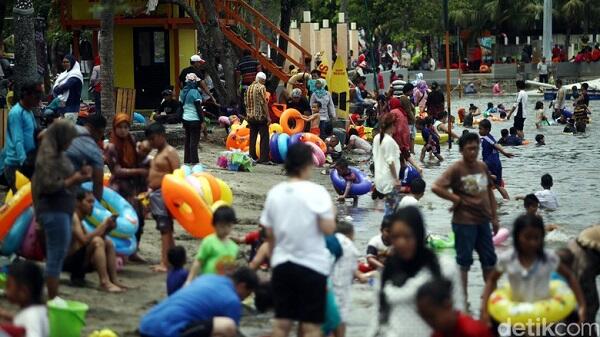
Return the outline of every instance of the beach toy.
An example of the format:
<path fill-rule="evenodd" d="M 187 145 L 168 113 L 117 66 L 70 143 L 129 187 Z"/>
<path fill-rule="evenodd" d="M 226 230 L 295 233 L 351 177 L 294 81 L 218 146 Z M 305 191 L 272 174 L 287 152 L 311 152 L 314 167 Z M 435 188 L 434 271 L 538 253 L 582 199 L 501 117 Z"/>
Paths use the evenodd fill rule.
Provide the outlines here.
<path fill-rule="evenodd" d="M 271 108 L 272 111 L 274 115 L 278 118 L 280 118 L 283 113 L 287 108 L 287 106 L 286 104 L 274 103 Z"/>
<path fill-rule="evenodd" d="M 226 146 L 227 150 L 238 149 L 247 152 L 249 147 L 250 141 L 250 131 L 247 127 L 240 128 L 233 130 L 232 126 L 232 131 L 228 136 L 226 142 Z"/>
<path fill-rule="evenodd" d="M 50 337 L 80 337 L 82 329 L 85 325 L 85 320 L 88 307 L 85 303 L 73 301 L 67 301 L 60 299 L 55 299 L 48 302 L 48 314 L 50 333 Z"/>
<path fill-rule="evenodd" d="M 38 227 L 37 223 L 34 218 L 29 225 L 28 229 L 19 251 L 17 254 L 29 260 L 39 261 L 43 261 L 45 258 L 45 247 L 43 247 L 42 243 L 38 241 Z"/>
<path fill-rule="evenodd" d="M 510 287 L 507 283 L 502 287 L 495 290 L 491 295 L 488 302 L 488 311 L 493 318 L 500 323 L 506 323 L 510 321 L 511 324 L 528 324 L 537 320 L 535 319 L 544 319 L 549 323 L 561 321 L 570 315 L 576 307 L 576 300 L 572 291 L 565 282 L 557 280 L 550 281 L 550 298 L 531 303 L 529 302 L 516 302 L 511 299 L 511 291 Z"/>
<path fill-rule="evenodd" d="M 326 158 L 324 153 L 321 149 L 320 147 L 313 143 L 309 142 L 305 143 L 310 146 L 312 150 L 313 154 L 313 162 L 315 166 L 320 167 L 324 165 L 326 161 Z"/>
<path fill-rule="evenodd" d="M 279 154 L 280 159 L 284 162 L 287 156 L 288 147 L 289 147 L 290 136 L 284 133 L 280 134 L 277 140 L 277 147 Z"/>
<path fill-rule="evenodd" d="M 133 123 L 136 124 L 146 124 L 146 120 L 144 116 L 141 114 L 137 112 L 134 112 L 133 115 Z"/>
<path fill-rule="evenodd" d="M 422 135 L 419 131 L 415 136 L 415 144 L 424 145 L 425 145 L 425 141 L 422 137 Z M 447 143 L 449 138 L 447 133 L 438 133 L 440 137 L 440 144 L 442 144 Z"/>
<path fill-rule="evenodd" d="M 271 136 L 269 143 L 270 153 L 271 160 L 277 163 L 281 163 L 284 161 L 283 160 L 280 155 L 279 150 L 279 145 L 278 140 L 280 135 L 283 135 L 279 133 L 276 133 Z"/>
<path fill-rule="evenodd" d="M 427 243 L 431 248 L 436 249 L 447 249 L 455 247 L 455 236 L 453 232 L 451 232 L 447 235 L 429 234 L 426 239 Z"/>
<path fill-rule="evenodd" d="M 164 202 L 169 211 L 185 229 L 188 233 L 197 238 L 202 238 L 214 232 L 212 225 L 212 213 L 210 207 L 191 185 L 184 180 L 168 173 L 163 179 L 161 186 Z M 204 186 L 202 190 L 206 191 Z"/>
<path fill-rule="evenodd" d="M 358 266 L 358 270 L 363 273 L 367 273 L 376 270 L 376 269 L 371 266 L 367 263 L 360 263 Z"/>
<path fill-rule="evenodd" d="M 321 149 L 323 153 L 327 153 L 327 146 L 323 140 L 318 136 L 314 134 L 310 133 L 302 133 L 299 139 L 299 141 L 303 142 L 304 143 L 312 143 L 316 145 Z"/>
<path fill-rule="evenodd" d="M 15 178 L 16 176 L 15 182 L 15 186 L 17 190 L 21 189 L 24 185 L 30 182 L 28 178 L 21 173 L 18 169 L 15 173 Z M 9 189 L 6 194 L 4 203 L 5 202 L 6 204 L 13 196 L 12 190 Z"/>
<path fill-rule="evenodd" d="M 495 246 L 501 245 L 503 243 L 507 240 L 510 235 L 510 231 L 508 229 L 504 228 L 500 228 L 496 234 L 496 235 L 493 236 L 493 242 Z"/>
<path fill-rule="evenodd" d="M 283 129 L 281 125 L 277 123 L 271 123 L 269 127 L 269 132 L 270 134 L 277 133 L 283 133 Z"/>
<path fill-rule="evenodd" d="M 16 220 L 26 209 L 32 205 L 31 183 L 26 183 L 6 202 L 5 207 L 0 213 L 0 240 L 3 240 L 12 227 Z"/>
<path fill-rule="evenodd" d="M 114 332 L 112 330 L 106 329 L 102 329 L 104 330 L 96 331 L 92 332 L 88 337 L 118 337 L 118 335 Z"/>
<path fill-rule="evenodd" d="M 123 238 L 127 238 L 136 234 L 138 227 L 138 217 L 136 212 L 129 202 L 116 192 L 114 190 L 105 187 L 103 190 L 102 200 L 96 201 L 91 216 L 90 216 L 84 220 L 94 227 L 98 226 L 109 216 L 113 214 L 118 215 L 116 222 L 116 228 L 110 234 L 111 236 Z M 92 182 L 85 182 L 80 186 L 87 191 L 92 191 Z"/>
<path fill-rule="evenodd" d="M 212 205 L 215 202 L 221 200 L 221 187 L 217 181 L 215 177 L 207 173 L 199 173 L 193 175 L 201 182 L 204 195 L 204 198 L 208 205 Z"/>
<path fill-rule="evenodd" d="M 233 193 L 229 185 L 222 180 L 218 178 L 215 178 L 219 186 L 220 190 L 220 200 L 228 205 L 232 205 L 233 201 Z"/>
<path fill-rule="evenodd" d="M 0 250 L 0 254 L 5 256 L 9 256 L 16 252 L 20 248 L 27 233 L 29 226 L 33 219 L 33 208 L 29 207 L 17 218 L 12 227 L 2 242 Z"/>
<path fill-rule="evenodd" d="M 349 196 L 357 196 L 366 194 L 370 192 L 372 188 L 372 183 L 364 173 L 355 167 L 348 167 L 355 175 L 357 179 L 357 182 L 353 183 L 350 189 Z M 339 194 L 343 194 L 345 190 L 346 186 L 346 181 L 341 177 L 339 175 L 337 170 L 333 169 L 330 174 L 330 178 L 334 187 Z"/>
<path fill-rule="evenodd" d="M 289 108 L 285 110 L 282 114 L 280 120 L 280 124 L 283 128 L 283 132 L 289 134 L 287 135 L 292 135 L 303 131 L 305 126 L 305 122 L 302 118 L 302 114 L 298 110 Z M 294 123 L 292 126 L 290 123 L 292 120 Z"/>
<path fill-rule="evenodd" d="M 239 118 L 236 116 L 230 116 L 230 120 L 232 121 L 231 127 L 232 131 L 235 131 L 242 128 L 247 128 L 248 124 L 246 120 L 245 120 L 241 123 L 239 122 Z"/>

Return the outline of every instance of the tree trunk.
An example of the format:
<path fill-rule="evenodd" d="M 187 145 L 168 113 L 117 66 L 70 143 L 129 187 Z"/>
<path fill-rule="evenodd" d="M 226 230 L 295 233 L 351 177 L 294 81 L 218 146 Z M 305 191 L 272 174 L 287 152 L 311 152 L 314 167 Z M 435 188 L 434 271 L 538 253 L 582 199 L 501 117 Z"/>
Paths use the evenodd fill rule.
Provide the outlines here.
<path fill-rule="evenodd" d="M 282 31 L 289 36 L 293 7 L 292 0 L 281 0 L 280 13 L 280 22 L 279 26 Z M 276 76 L 272 75 L 267 82 L 266 86 L 268 91 L 274 92 L 279 84 L 280 80 Z M 273 60 L 278 66 L 283 67 L 285 61 L 285 57 L 273 50 Z M 284 51 L 288 51 L 288 40 L 280 37 L 277 44 L 280 49 Z"/>
<path fill-rule="evenodd" d="M 99 40 L 99 52 L 101 61 L 100 74 L 100 80 L 102 85 L 101 98 L 101 112 L 107 119 L 108 125 L 112 125 L 112 120 L 115 114 L 115 92 L 113 79 L 114 77 L 114 62 L 113 64 L 114 50 L 113 40 L 114 32 L 114 22 L 115 0 L 101 0 L 102 11 L 101 12 L 101 24 Z"/>
<path fill-rule="evenodd" d="M 15 97 L 18 97 L 22 85 L 27 82 L 41 80 L 37 72 L 36 48 L 35 43 L 35 17 L 33 5 L 31 0 L 17 0 L 13 9 L 14 21 L 13 27 L 15 40 L 15 85 L 14 87 Z"/>
<path fill-rule="evenodd" d="M 213 49 L 208 47 L 207 44 L 200 43 L 199 48 L 205 60 L 208 73 L 213 80 L 214 87 L 219 97 L 227 97 L 225 90 L 219 78 L 215 62 L 216 58 Z M 199 41 L 209 41 L 208 34 L 204 25 L 194 8 L 189 5 L 186 0 L 160 0 L 159 3 L 166 3 L 175 4 L 184 9 L 187 15 L 191 17 L 195 24 Z"/>
<path fill-rule="evenodd" d="M 341 0 L 340 3 L 339 12 L 342 13 L 348 13 L 348 6 L 349 0 Z"/>
<path fill-rule="evenodd" d="M 219 26 L 218 19 L 218 14 L 216 11 L 213 0 L 202 0 L 205 9 L 207 17 L 208 32 L 212 39 L 213 46 L 211 48 L 220 60 L 223 67 L 225 84 L 224 93 L 221 97 L 226 105 L 230 106 L 236 103 L 237 93 L 235 83 L 235 65 L 233 62 L 234 58 L 232 54 L 232 49 L 225 37 Z M 212 67 L 216 71 L 217 64 L 213 63 Z M 215 62 L 216 58 L 214 56 L 211 61 Z M 214 77 L 211 76 L 214 82 Z"/>

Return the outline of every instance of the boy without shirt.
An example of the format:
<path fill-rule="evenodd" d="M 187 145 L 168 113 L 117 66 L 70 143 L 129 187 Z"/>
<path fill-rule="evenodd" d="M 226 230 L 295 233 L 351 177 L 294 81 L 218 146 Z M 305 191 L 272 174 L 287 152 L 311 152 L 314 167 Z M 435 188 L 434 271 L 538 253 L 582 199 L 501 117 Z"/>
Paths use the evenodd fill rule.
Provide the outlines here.
<path fill-rule="evenodd" d="M 170 248 L 175 245 L 173 235 L 173 220 L 164 203 L 161 191 L 161 186 L 163 178 L 166 174 L 170 174 L 176 169 L 180 167 L 180 160 L 176 149 L 167 143 L 164 126 L 158 123 L 155 123 L 148 126 L 145 132 L 147 140 L 152 148 L 158 151 L 151 163 L 148 178 L 148 185 L 151 192 L 149 193 L 151 213 L 157 224 L 157 228 L 161 234 L 161 260 L 160 264 L 153 267 L 154 271 L 163 272 L 167 272 L 167 254 Z"/>

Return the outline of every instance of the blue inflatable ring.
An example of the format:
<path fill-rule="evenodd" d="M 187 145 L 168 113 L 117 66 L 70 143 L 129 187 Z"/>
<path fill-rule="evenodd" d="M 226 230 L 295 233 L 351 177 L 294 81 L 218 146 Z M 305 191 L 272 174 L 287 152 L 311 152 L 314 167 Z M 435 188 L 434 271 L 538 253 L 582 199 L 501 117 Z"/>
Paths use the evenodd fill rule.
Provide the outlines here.
<path fill-rule="evenodd" d="M 274 133 L 271 137 L 269 142 L 270 148 L 271 160 L 277 163 L 281 163 L 284 161 L 283 160 L 280 155 L 279 150 L 278 139 L 281 134 L 277 133 Z"/>
<path fill-rule="evenodd" d="M 122 255 L 129 256 L 136 252 L 137 248 L 137 241 L 135 235 L 128 238 L 120 238 L 111 236 L 107 236 L 108 239 L 111 240 L 115 248 L 116 253 Z M 95 230 L 95 227 L 90 224 L 87 220 L 83 220 L 83 226 L 87 232 L 91 232 Z"/>
<path fill-rule="evenodd" d="M 364 173 L 355 167 L 349 167 L 352 172 L 354 173 L 357 178 L 357 182 L 352 184 L 349 194 L 349 196 L 358 196 L 363 195 L 369 193 L 372 189 L 372 183 Z M 330 175 L 331 180 L 334 187 L 338 193 L 343 194 L 346 187 L 346 181 L 341 177 L 339 175 L 336 169 L 332 169 Z"/>
<path fill-rule="evenodd" d="M 1 246 L 0 250 L 0 254 L 5 256 L 9 256 L 15 253 L 20 248 L 25 237 L 27 233 L 29 227 L 33 219 L 33 208 L 29 207 L 16 219 L 12 227 L 4 239 Z"/>
<path fill-rule="evenodd" d="M 87 219 L 94 228 L 99 225 L 109 216 L 116 213 L 118 216 L 116 220 L 116 229 L 110 233 L 111 236 L 123 238 L 128 238 L 136 234 L 138 227 L 138 217 L 136 212 L 129 202 L 112 189 L 104 187 L 103 192 L 103 198 L 101 202 L 96 201 L 94 205 L 94 209 L 91 216 Z M 82 184 L 83 189 L 90 191 L 92 190 L 92 182 L 87 182 Z"/>
<path fill-rule="evenodd" d="M 290 146 L 300 142 L 303 135 L 303 133 L 298 133 L 296 134 L 295 134 L 290 137 L 290 141 L 289 144 Z"/>
<path fill-rule="evenodd" d="M 290 136 L 284 133 L 280 134 L 279 133 L 278 140 L 277 138 L 279 157 L 281 158 L 282 162 L 286 160 L 287 154 L 290 138 Z"/>

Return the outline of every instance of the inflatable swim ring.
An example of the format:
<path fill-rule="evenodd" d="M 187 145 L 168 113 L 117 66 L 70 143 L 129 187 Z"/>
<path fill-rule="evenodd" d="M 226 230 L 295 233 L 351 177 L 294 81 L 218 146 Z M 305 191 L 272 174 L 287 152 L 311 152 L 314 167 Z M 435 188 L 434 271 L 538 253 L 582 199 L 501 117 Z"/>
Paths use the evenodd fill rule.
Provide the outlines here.
<path fill-rule="evenodd" d="M 218 184 L 220 189 L 221 195 L 220 201 L 221 201 L 228 205 L 232 205 L 233 201 L 233 193 L 229 185 L 227 184 L 222 180 L 218 178 L 215 178 Z"/>
<path fill-rule="evenodd" d="M 290 136 L 284 133 L 280 134 L 279 135 L 277 141 L 277 146 L 280 158 L 284 162 L 287 156 L 288 147 L 289 147 Z"/>
<path fill-rule="evenodd" d="M 29 179 L 20 172 L 17 170 L 15 173 L 16 178 L 15 185 L 17 191 L 23 187 L 26 184 L 30 182 Z M 3 202 L 7 203 L 13 196 L 12 190 L 9 189 L 6 194 L 5 201 Z"/>
<path fill-rule="evenodd" d="M 38 238 L 38 225 L 34 218 L 29 225 L 24 239 L 18 253 L 21 256 L 27 259 L 37 261 L 43 261 L 45 258 L 45 248 L 42 244 Z"/>
<path fill-rule="evenodd" d="M 212 225 L 212 213 L 210 208 L 201 196 L 199 196 L 194 188 L 183 179 L 177 177 L 171 174 L 167 174 L 163 179 L 161 186 L 163 198 L 166 206 L 170 212 L 184 228 L 188 233 L 197 238 L 202 238 L 214 232 Z"/>
<path fill-rule="evenodd" d="M 447 235 L 429 234 L 426 239 L 427 243 L 431 248 L 436 249 L 446 249 L 455 247 L 455 237 L 454 232 L 451 232 Z"/>
<path fill-rule="evenodd" d="M 118 215 L 116 222 L 116 227 L 110 234 L 111 236 L 123 238 L 127 238 L 135 235 L 138 228 L 138 217 L 136 212 L 129 202 L 116 192 L 109 188 L 104 188 L 101 202 L 96 201 L 91 216 L 85 219 L 95 228 L 99 225 L 109 216 L 113 214 Z M 92 191 L 92 182 L 86 182 L 81 185 L 82 188 L 88 191 Z"/>
<path fill-rule="evenodd" d="M 249 128 L 244 127 L 233 130 L 232 126 L 232 132 L 228 136 L 226 142 L 226 146 L 227 150 L 238 149 L 247 152 L 249 148 L 250 138 L 250 132 Z"/>
<path fill-rule="evenodd" d="M 576 307 L 576 300 L 573 293 L 566 283 L 562 281 L 555 280 L 550 282 L 550 298 L 532 303 L 526 302 L 516 302 L 511 300 L 511 291 L 508 284 L 495 290 L 491 295 L 488 302 L 488 310 L 491 316 L 500 323 L 505 323 L 510 320 L 511 324 L 519 323 L 524 324 L 535 322 L 537 318 L 545 318 L 548 323 L 561 321 L 570 315 Z"/>
<path fill-rule="evenodd" d="M 16 220 L 26 209 L 32 205 L 31 183 L 27 183 L 19 189 L 9 201 L 7 201 L 5 205 L 6 207 L 0 214 L 0 240 L 3 240 L 9 231 Z"/>
<path fill-rule="evenodd" d="M 493 242 L 495 246 L 501 245 L 503 243 L 507 240 L 510 235 L 510 231 L 507 229 L 503 227 L 498 230 L 498 232 L 493 237 Z"/>
<path fill-rule="evenodd" d="M 366 175 L 356 167 L 348 167 L 355 175 L 357 179 L 357 182 L 352 184 L 349 194 L 349 196 L 358 196 L 366 194 L 370 192 L 372 188 L 372 183 L 368 179 Z M 333 169 L 330 174 L 330 178 L 334 187 L 338 193 L 342 194 L 345 190 L 346 186 L 346 181 L 341 177 L 339 175 L 337 170 Z"/>
<path fill-rule="evenodd" d="M 287 108 L 287 106 L 286 104 L 274 103 L 271 108 L 272 111 L 274 115 L 278 118 L 280 118 L 283 113 Z"/>
<path fill-rule="evenodd" d="M 283 161 L 279 153 L 278 137 L 283 134 L 276 133 L 271 136 L 269 143 L 270 155 L 272 161 L 276 163 L 282 163 Z"/>
<path fill-rule="evenodd" d="M 281 116 L 280 120 L 280 124 L 283 128 L 283 132 L 287 133 L 288 135 L 292 135 L 303 131 L 305 126 L 305 122 L 302 118 L 302 114 L 298 110 L 290 108 L 285 110 Z M 290 124 L 291 119 L 296 122 L 293 128 Z"/>
<path fill-rule="evenodd" d="M 313 162 L 315 166 L 320 167 L 324 165 L 326 161 L 326 158 L 324 153 L 319 146 L 311 142 L 307 142 L 306 144 L 310 146 L 312 148 L 313 156 Z"/>
<path fill-rule="evenodd" d="M 146 124 L 146 120 L 144 116 L 141 114 L 137 112 L 134 112 L 133 115 L 133 123 L 136 124 Z"/>
<path fill-rule="evenodd" d="M 9 256 L 13 254 L 18 251 L 22 244 L 26 235 L 30 225 L 33 219 L 33 208 L 29 207 L 17 218 L 12 227 L 2 242 L 0 250 L 0 254 L 5 256 Z"/>
<path fill-rule="evenodd" d="M 281 125 L 277 123 L 271 123 L 269 127 L 269 132 L 270 134 L 277 133 L 283 133 L 283 129 Z"/>
<path fill-rule="evenodd" d="M 310 133 L 302 133 L 299 139 L 301 142 L 308 143 L 312 143 L 316 145 L 321 149 L 323 153 L 327 153 L 327 147 L 324 141 L 318 136 L 314 134 Z"/>
<path fill-rule="evenodd" d="M 424 138 L 423 140 L 421 132 L 417 132 L 417 133 L 415 136 L 415 144 L 424 145 L 425 145 Z M 440 144 L 443 144 L 448 142 L 448 138 L 449 138 L 447 133 L 438 133 L 440 137 Z"/>

